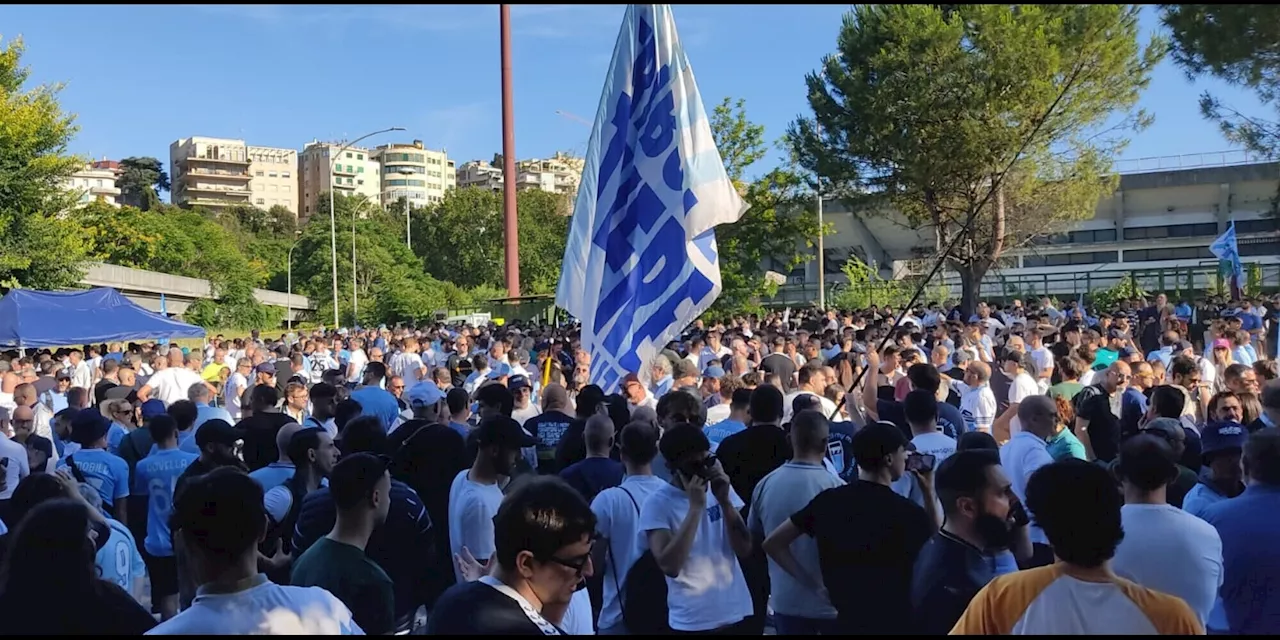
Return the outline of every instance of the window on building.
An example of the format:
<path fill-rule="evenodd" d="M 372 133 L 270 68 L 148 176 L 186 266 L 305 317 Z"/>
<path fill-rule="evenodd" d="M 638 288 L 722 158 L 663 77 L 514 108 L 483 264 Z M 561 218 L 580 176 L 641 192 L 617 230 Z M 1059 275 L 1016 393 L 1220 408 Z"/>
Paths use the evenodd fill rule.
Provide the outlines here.
<path fill-rule="evenodd" d="M 1126 250 L 1123 256 L 1125 262 L 1139 262 L 1173 260 L 1209 259 L 1214 258 L 1212 253 L 1207 247 L 1163 247 L 1159 248 Z"/>
<path fill-rule="evenodd" d="M 258 170 L 254 173 L 256 177 L 262 177 L 264 176 L 264 172 L 262 170 Z"/>
<path fill-rule="evenodd" d="M 291 177 L 291 173 L 289 172 L 282 172 L 280 177 L 287 179 Z"/>
<path fill-rule="evenodd" d="M 1169 238 L 1209 237 L 1217 235 L 1217 223 L 1208 223 L 1184 224 L 1175 225 L 1144 227 L 1132 227 L 1124 229 L 1124 240 L 1130 240 L 1158 239 Z"/>
<path fill-rule="evenodd" d="M 362 166 L 357 166 L 356 169 L 356 173 L 363 173 L 364 171 L 364 167 Z"/>
<path fill-rule="evenodd" d="M 1031 255 L 1023 257 L 1023 266 L 1028 267 L 1047 267 L 1092 264 L 1102 264 L 1118 262 L 1118 252 L 1112 251 L 1096 252 L 1063 253 L 1050 255 Z"/>
<path fill-rule="evenodd" d="M 1264 218 L 1264 219 L 1235 222 L 1236 231 L 1241 234 L 1246 233 L 1259 233 L 1272 232 L 1280 229 L 1280 218 Z"/>
<path fill-rule="evenodd" d="M 269 191 L 274 192 L 278 192 L 279 190 L 279 186 L 274 184 L 273 183 L 270 187 Z"/>
<path fill-rule="evenodd" d="M 257 198 L 255 202 L 259 205 L 264 205 L 265 203 L 265 199 L 261 198 Z"/>
<path fill-rule="evenodd" d="M 349 177 L 347 178 L 346 179 L 346 184 L 348 185 L 352 185 L 353 183 L 353 179 Z"/>
<path fill-rule="evenodd" d="M 281 191 L 284 192 L 290 192 L 291 190 L 291 185 L 281 185 Z"/>
<path fill-rule="evenodd" d="M 277 172 L 273 171 L 269 172 L 268 173 L 268 177 L 273 178 L 277 178 L 278 176 Z"/>
<path fill-rule="evenodd" d="M 1251 256 L 1274 255 L 1280 254 L 1280 242 L 1276 241 L 1242 244 L 1239 245 L 1239 252 L 1241 256 Z"/>
<path fill-rule="evenodd" d="M 357 185 L 364 185 L 364 183 L 365 183 L 363 179 L 358 179 L 357 181 Z"/>
<path fill-rule="evenodd" d="M 352 152 L 348 151 L 347 153 L 346 151 L 346 158 L 351 159 L 353 156 Z"/>
<path fill-rule="evenodd" d="M 358 153 L 356 157 L 357 160 L 364 160 L 364 156 L 362 153 Z"/>

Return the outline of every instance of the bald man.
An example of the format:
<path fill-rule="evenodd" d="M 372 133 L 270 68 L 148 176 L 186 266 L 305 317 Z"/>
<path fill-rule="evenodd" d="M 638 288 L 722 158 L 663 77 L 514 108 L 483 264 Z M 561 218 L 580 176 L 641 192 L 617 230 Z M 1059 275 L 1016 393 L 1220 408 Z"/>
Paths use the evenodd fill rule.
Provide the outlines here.
<path fill-rule="evenodd" d="M 540 473 L 555 473 L 557 469 L 555 463 L 555 448 L 574 421 L 567 391 L 561 384 L 550 383 L 541 389 L 541 414 L 527 419 L 523 425 L 525 431 L 539 439 L 537 450 L 538 469 Z"/>
<path fill-rule="evenodd" d="M 13 441 L 24 446 L 26 450 L 29 468 L 32 473 L 52 472 L 57 459 L 51 440 L 35 433 L 36 413 L 31 407 L 19 406 L 12 410 L 10 423 L 13 434 Z"/>
<path fill-rule="evenodd" d="M 51 441 L 52 437 L 52 422 L 53 412 L 38 401 L 38 396 L 35 386 L 30 383 L 21 383 L 14 388 L 14 402 L 16 407 L 26 407 L 32 409 L 35 433 L 40 436 Z"/>
<path fill-rule="evenodd" d="M 293 422 L 282 425 L 276 435 L 276 443 L 279 456 L 278 460 L 248 474 L 263 487 L 264 492 L 281 485 L 293 475 L 296 469 L 288 454 L 289 443 L 292 436 L 303 428 L 300 424 Z"/>
<path fill-rule="evenodd" d="M 999 451 L 1002 466 L 1011 483 L 1011 487 L 1019 500 L 1025 502 L 1025 492 L 1028 481 L 1034 472 L 1042 467 L 1053 463 L 1053 459 L 1047 448 L 1047 441 L 1054 433 L 1058 418 L 1056 406 L 1049 396 L 1035 395 L 1023 399 L 1018 406 L 1018 418 L 1022 428 Z M 1033 524 L 1028 529 L 1031 546 L 1031 554 L 1015 553 L 1021 557 L 1019 564 L 1023 569 L 1053 564 L 1054 557 L 1043 530 Z"/>
<path fill-rule="evenodd" d="M 1088 459 L 1111 463 L 1118 454 L 1121 435 L 1122 397 L 1132 378 L 1130 364 L 1117 360 L 1098 376 L 1102 380 L 1083 389 L 1073 401 L 1076 415 L 1075 434 L 1084 446 Z"/>
<path fill-rule="evenodd" d="M 621 463 L 610 458 L 614 440 L 614 424 L 608 416 L 596 414 L 588 418 L 584 427 L 583 435 L 586 448 L 586 458 L 569 466 L 560 472 L 560 476 L 571 486 L 578 490 L 586 500 L 589 505 L 602 490 L 621 485 L 624 475 L 624 468 Z"/>

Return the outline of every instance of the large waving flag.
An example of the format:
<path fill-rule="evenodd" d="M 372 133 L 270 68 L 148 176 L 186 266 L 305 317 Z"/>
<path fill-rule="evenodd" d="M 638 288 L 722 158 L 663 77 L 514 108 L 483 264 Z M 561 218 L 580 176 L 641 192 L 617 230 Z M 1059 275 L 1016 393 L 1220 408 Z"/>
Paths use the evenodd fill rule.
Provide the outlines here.
<path fill-rule="evenodd" d="M 1233 300 L 1240 300 L 1244 279 L 1244 271 L 1240 259 L 1234 221 L 1232 221 L 1227 230 L 1210 245 L 1210 251 L 1220 260 L 1220 271 L 1228 275 Z"/>
<path fill-rule="evenodd" d="M 747 208 L 726 174 L 690 66 L 679 41 L 669 5 L 629 5 L 623 20 L 592 132 L 567 243 L 556 300 L 557 304 L 582 322 L 581 343 L 591 356 L 590 380 L 608 392 L 615 390 L 624 374 L 636 373 L 646 380 L 653 356 L 714 302 L 722 289 L 713 227 L 737 221 Z"/>

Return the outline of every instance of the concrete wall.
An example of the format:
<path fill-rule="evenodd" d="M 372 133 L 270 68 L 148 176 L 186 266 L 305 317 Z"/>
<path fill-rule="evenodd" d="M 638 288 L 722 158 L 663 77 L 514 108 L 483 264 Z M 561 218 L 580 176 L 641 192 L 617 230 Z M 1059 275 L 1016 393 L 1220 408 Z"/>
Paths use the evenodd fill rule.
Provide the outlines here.
<path fill-rule="evenodd" d="M 160 311 L 160 295 L 165 294 L 165 311 L 172 314 L 182 314 L 193 301 L 212 297 L 210 284 L 207 280 L 161 273 L 102 263 L 89 263 L 81 283 L 89 287 L 112 287 L 150 311 Z M 255 288 L 255 297 L 263 304 L 292 308 L 295 321 L 307 310 L 314 309 L 314 304 L 304 296 Z"/>

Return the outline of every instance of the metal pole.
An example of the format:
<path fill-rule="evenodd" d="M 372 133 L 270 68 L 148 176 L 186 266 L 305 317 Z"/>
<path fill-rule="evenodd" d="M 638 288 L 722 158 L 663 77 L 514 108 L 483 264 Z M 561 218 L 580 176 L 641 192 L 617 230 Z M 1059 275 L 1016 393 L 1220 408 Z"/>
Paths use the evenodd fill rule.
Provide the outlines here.
<path fill-rule="evenodd" d="M 291 306 L 292 288 L 291 266 L 292 268 L 292 252 L 296 244 L 288 250 L 287 259 L 287 288 L 286 311 L 287 329 L 292 332 Z"/>
<path fill-rule="evenodd" d="M 343 151 L 365 139 L 376 135 L 393 131 L 404 131 L 402 127 L 393 127 L 368 133 L 340 147 L 331 159 L 329 166 L 330 170 L 329 179 L 330 184 L 329 197 L 329 204 L 331 223 L 331 254 L 332 276 L 332 293 L 334 309 L 334 329 L 336 330 L 339 326 L 338 283 L 336 248 L 336 224 L 335 207 L 336 191 L 334 187 L 335 180 L 336 164 Z M 353 256 L 353 288 L 354 286 L 354 254 Z M 354 253 L 354 235 L 353 237 L 353 255 Z"/>
<path fill-rule="evenodd" d="M 502 113 L 504 174 L 504 247 L 505 279 L 509 297 L 519 297 L 519 261 L 515 156 L 513 95 L 511 72 L 510 19 L 510 6 L 503 3 L 500 7 L 500 18 Z"/>
<path fill-rule="evenodd" d="M 331 220 L 331 254 L 332 276 L 332 293 L 334 313 L 334 322 L 333 327 L 335 331 L 340 327 L 338 295 L 338 280 L 336 250 L 336 219 L 335 208 L 336 190 L 334 186 L 334 180 L 336 157 L 341 155 L 341 148 L 329 164 L 330 172 L 329 178 L 330 188 L 328 196 L 329 200 L 329 209 Z"/>
<path fill-rule="evenodd" d="M 819 189 L 817 199 L 817 217 L 819 228 L 819 234 L 817 242 L 817 255 L 818 283 L 819 289 L 818 296 L 819 306 L 821 310 L 826 311 L 825 294 L 825 259 L 823 226 L 824 222 L 822 194 Z"/>
<path fill-rule="evenodd" d="M 356 221 L 359 211 L 357 209 L 352 211 L 352 249 L 351 258 L 352 264 L 353 326 L 358 325 L 358 305 L 356 275 Z"/>
<path fill-rule="evenodd" d="M 406 247 L 412 252 L 411 239 L 411 205 L 406 198 L 405 204 L 406 206 Z"/>

